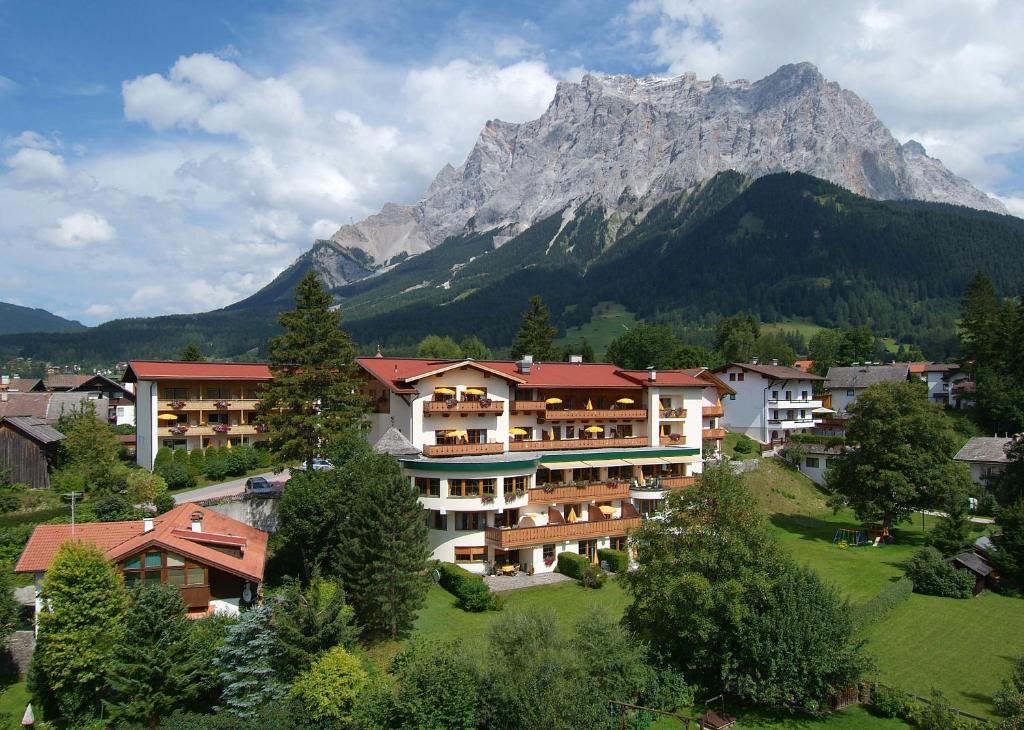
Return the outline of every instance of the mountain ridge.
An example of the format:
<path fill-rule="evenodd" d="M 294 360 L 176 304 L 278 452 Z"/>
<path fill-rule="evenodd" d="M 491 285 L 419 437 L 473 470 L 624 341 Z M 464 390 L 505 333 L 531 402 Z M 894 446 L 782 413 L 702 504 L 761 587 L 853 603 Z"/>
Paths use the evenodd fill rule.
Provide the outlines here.
<path fill-rule="evenodd" d="M 17 334 L 39 332 L 56 332 L 87 329 L 85 325 L 76 320 L 71 320 L 61 317 L 41 308 L 33 308 L 0 301 L 0 334 Z"/>

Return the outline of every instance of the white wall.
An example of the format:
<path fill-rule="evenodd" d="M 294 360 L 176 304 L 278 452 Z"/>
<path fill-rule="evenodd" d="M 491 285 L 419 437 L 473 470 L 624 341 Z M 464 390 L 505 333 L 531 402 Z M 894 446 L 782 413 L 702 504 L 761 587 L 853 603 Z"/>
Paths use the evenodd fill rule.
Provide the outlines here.
<path fill-rule="evenodd" d="M 152 470 L 158 445 L 157 430 L 157 384 L 153 381 L 138 381 L 137 386 L 135 413 L 136 419 L 136 458 L 138 466 Z"/>

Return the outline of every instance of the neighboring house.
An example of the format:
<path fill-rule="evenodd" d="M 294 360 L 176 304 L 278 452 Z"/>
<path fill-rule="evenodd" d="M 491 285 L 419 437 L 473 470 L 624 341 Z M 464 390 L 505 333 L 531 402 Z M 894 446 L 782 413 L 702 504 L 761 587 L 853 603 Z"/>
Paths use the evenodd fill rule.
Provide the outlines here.
<path fill-rule="evenodd" d="M 108 422 L 109 401 L 105 398 L 98 398 L 87 392 L 10 392 L 0 389 L 0 417 L 11 416 L 29 416 L 42 419 L 54 425 L 63 414 L 81 406 L 88 401 L 95 406 L 97 421 Z"/>
<path fill-rule="evenodd" d="M 778 444 L 784 442 L 790 433 L 808 432 L 819 423 L 824 412 L 822 401 L 814 396 L 814 384 L 823 380 L 820 376 L 777 364 L 765 365 L 754 363 L 731 363 L 711 371 L 736 392 L 729 395 L 722 424 L 726 430 L 741 433 L 764 444 Z"/>
<path fill-rule="evenodd" d="M 974 482 L 985 485 L 991 480 L 1001 475 L 1009 462 L 1006 450 L 1013 438 L 1009 437 L 973 437 L 954 455 L 954 460 L 968 466 Z"/>
<path fill-rule="evenodd" d="M 136 462 L 143 468 L 152 469 L 157 451 L 160 447 L 189 450 L 229 445 L 251 444 L 265 437 L 253 420 L 259 400 L 258 390 L 272 377 L 266 364 L 160 361 L 130 361 L 122 379 L 125 384 L 133 384 L 136 398 L 137 432 Z"/>
<path fill-rule="evenodd" d="M 831 407 L 838 414 L 846 414 L 850 405 L 871 385 L 886 382 L 905 382 L 909 376 L 909 366 L 904 363 L 887 365 L 858 365 L 843 367 L 830 367 L 827 373 L 824 384 L 825 391 L 831 394 Z"/>
<path fill-rule="evenodd" d="M 706 368 L 683 369 L 683 372 L 707 383 L 702 392 L 702 437 L 704 441 L 705 451 L 703 455 L 705 459 L 716 457 L 722 450 L 722 445 L 726 432 L 721 425 L 721 420 L 724 416 L 724 407 L 723 398 L 735 394 L 735 390 L 714 375 Z"/>
<path fill-rule="evenodd" d="M 66 437 L 50 426 L 45 420 L 29 416 L 0 417 L 0 471 L 6 471 L 6 475 L 12 482 L 25 484 L 32 488 L 42 489 L 50 487 L 49 471 L 56 459 L 58 443 Z"/>
<path fill-rule="evenodd" d="M 815 361 L 810 359 L 804 359 L 800 360 L 796 360 L 793 365 L 794 368 L 803 372 L 811 372 Z"/>
<path fill-rule="evenodd" d="M 96 374 L 91 376 L 75 376 L 77 384 L 67 390 L 70 392 L 87 392 L 95 400 L 107 399 L 107 417 L 109 422 L 114 425 L 135 425 L 135 397 L 133 391 L 101 374 Z"/>
<path fill-rule="evenodd" d="M 43 610 L 38 595 L 45 574 L 61 544 L 75 540 L 92 544 L 101 549 L 122 575 L 127 587 L 159 583 L 178 586 L 191 618 L 214 613 L 238 614 L 240 607 L 258 601 L 260 597 L 268 537 L 267 533 L 192 503 L 184 503 L 165 513 L 150 519 L 119 522 L 47 525 L 36 526 L 13 571 L 35 575 L 36 611 Z"/>
<path fill-rule="evenodd" d="M 961 372 L 959 364 L 931 363 L 920 364 L 920 370 L 919 377 L 927 384 L 927 396 L 930 402 L 942 405 L 950 405 L 956 407 L 960 405 L 955 397 L 951 400 L 954 384 L 969 380 L 969 374 Z M 912 372 L 917 369 L 912 367 Z"/>
<path fill-rule="evenodd" d="M 22 378 L 15 376 L 13 377 L 4 375 L 0 377 L 0 389 L 5 389 L 11 392 L 41 392 L 45 390 L 42 380 L 37 378 Z"/>
<path fill-rule="evenodd" d="M 87 382 L 92 376 L 85 374 L 71 374 L 53 373 L 46 376 L 44 384 L 47 391 L 67 392 L 68 391 L 77 390 L 79 386 Z"/>
<path fill-rule="evenodd" d="M 422 501 L 432 556 L 482 573 L 493 565 L 514 565 L 531 572 L 552 572 L 560 551 L 578 552 L 596 562 L 598 548 L 625 548 L 627 534 L 640 525 L 642 515 L 659 512 L 668 490 L 692 485 L 702 468 L 705 393 L 715 382 L 681 371 L 627 371 L 610 364 L 490 361 L 377 357 L 357 358 L 365 379 L 364 391 L 372 405 L 368 438 L 378 451 L 395 456 Z"/>
<path fill-rule="evenodd" d="M 828 447 L 822 444 L 800 442 L 799 447 L 801 454 L 798 465 L 799 471 L 819 485 L 825 485 L 825 474 L 831 463 L 843 450 L 841 446 Z"/>

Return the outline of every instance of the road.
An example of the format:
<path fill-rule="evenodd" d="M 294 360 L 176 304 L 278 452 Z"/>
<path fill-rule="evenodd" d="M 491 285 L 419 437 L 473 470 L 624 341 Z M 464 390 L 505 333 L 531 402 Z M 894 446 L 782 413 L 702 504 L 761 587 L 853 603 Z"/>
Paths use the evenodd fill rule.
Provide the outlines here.
<path fill-rule="evenodd" d="M 180 504 L 184 502 L 219 498 L 237 495 L 243 493 L 246 480 L 252 477 L 245 477 L 200 488 L 180 492 L 174 495 L 175 503 Z M 272 482 L 284 482 L 290 478 L 290 471 L 286 469 L 279 473 L 272 472 L 272 471 L 252 476 L 261 476 Z"/>

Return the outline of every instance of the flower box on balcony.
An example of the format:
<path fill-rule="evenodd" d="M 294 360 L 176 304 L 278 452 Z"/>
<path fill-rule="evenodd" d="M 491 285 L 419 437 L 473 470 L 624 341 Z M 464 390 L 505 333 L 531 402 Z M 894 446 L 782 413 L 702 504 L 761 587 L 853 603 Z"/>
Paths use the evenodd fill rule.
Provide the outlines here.
<path fill-rule="evenodd" d="M 231 431 L 231 426 L 226 424 L 215 424 L 212 426 L 212 430 L 217 433 L 227 433 Z"/>
<path fill-rule="evenodd" d="M 215 408 L 220 409 L 226 409 L 230 407 L 231 403 L 225 400 L 217 400 L 214 404 Z"/>
<path fill-rule="evenodd" d="M 485 505 L 493 504 L 495 500 L 495 497 L 491 495 L 483 495 L 481 498 L 481 503 Z"/>
<path fill-rule="evenodd" d="M 181 400 L 174 400 L 169 404 L 172 409 L 180 409 L 185 407 L 187 401 Z"/>
<path fill-rule="evenodd" d="M 179 425 L 171 428 L 170 430 L 172 434 L 181 435 L 187 433 L 189 429 L 189 425 Z"/>

